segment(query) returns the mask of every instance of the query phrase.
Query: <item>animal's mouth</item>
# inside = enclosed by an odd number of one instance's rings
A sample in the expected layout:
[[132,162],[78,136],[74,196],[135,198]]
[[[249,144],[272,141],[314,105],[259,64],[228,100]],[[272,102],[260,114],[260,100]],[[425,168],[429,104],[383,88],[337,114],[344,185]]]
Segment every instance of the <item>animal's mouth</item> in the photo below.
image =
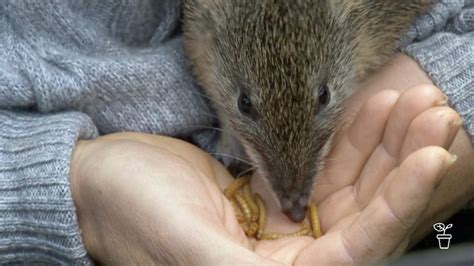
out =
[[255,172],[262,178],[271,190],[275,200],[279,202],[282,211],[292,222],[301,222],[305,219],[309,201],[309,196],[310,192],[304,190],[307,190],[300,185],[298,185],[299,189],[291,189],[292,192],[284,189],[274,182],[279,182],[277,178],[272,179],[268,177],[278,174],[273,171],[269,171],[268,167],[265,163],[266,161],[259,153],[255,151],[251,145],[242,140],[242,152],[245,153],[246,157],[254,166],[248,165],[247,174]]
[[282,211],[288,218],[294,222],[300,222],[304,220],[306,215],[306,212],[308,207],[309,201],[308,197],[303,196],[303,195],[296,197],[290,195],[290,197],[286,198],[287,197],[280,198],[280,202]]

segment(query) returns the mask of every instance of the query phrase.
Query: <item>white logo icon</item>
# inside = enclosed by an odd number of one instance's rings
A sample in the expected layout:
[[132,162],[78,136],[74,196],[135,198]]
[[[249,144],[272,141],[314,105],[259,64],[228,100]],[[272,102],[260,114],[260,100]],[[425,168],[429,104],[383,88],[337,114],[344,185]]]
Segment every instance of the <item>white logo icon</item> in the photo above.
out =
[[436,235],[436,236],[438,240],[440,250],[441,249],[449,249],[450,241],[452,237],[452,235],[450,234],[446,234],[446,230],[450,228],[452,228],[452,224],[448,224],[446,227],[443,223],[437,223],[433,225],[433,228],[438,232],[440,232],[441,233]]

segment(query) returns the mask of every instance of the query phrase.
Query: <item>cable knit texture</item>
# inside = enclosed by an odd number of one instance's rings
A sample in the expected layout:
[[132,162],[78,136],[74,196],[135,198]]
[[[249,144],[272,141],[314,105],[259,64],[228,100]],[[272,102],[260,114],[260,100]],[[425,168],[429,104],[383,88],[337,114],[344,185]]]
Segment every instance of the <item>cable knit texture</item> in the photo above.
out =
[[[213,125],[215,119],[188,69],[182,50],[179,34],[180,0],[143,0],[131,1],[97,0],[1,0],[0,5],[0,204],[0,263],[87,264],[91,263],[82,244],[68,181],[70,157],[76,140],[119,131],[139,131],[180,137],[195,141],[205,148],[212,147],[215,132],[206,129]],[[466,128],[473,135],[473,45],[473,16],[472,1],[445,1],[419,20],[407,36],[405,51],[416,59],[448,95],[452,104],[463,117]]]

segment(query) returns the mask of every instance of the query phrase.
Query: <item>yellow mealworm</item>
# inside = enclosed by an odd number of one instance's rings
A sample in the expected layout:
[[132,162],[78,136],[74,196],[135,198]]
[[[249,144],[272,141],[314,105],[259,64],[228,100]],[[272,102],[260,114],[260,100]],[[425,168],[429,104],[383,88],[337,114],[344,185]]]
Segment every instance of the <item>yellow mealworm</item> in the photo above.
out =
[[233,197],[230,201],[232,205],[234,212],[238,222],[241,223],[245,222],[245,218],[243,214],[241,209],[236,201],[235,197],[234,199]]
[[265,240],[275,240],[284,237],[295,237],[304,236],[308,235],[309,231],[309,228],[305,227],[303,227],[303,228],[297,231],[290,233],[267,233],[263,234],[262,238],[260,239]]
[[258,229],[258,224],[254,222],[253,222],[251,223],[250,223],[247,235],[250,237],[256,236],[254,235],[257,233]]
[[253,198],[251,192],[250,183],[248,183],[244,185],[243,190],[243,194],[247,201],[252,213],[251,220],[252,222],[256,222],[258,220],[259,212],[258,207]]
[[263,238],[264,233],[264,229],[258,228],[256,235],[256,239],[258,240],[262,240]]
[[237,193],[234,194],[234,196],[238,204],[239,205],[246,220],[246,221],[250,221],[251,219],[252,213],[247,201],[241,194],[237,192]]
[[241,227],[246,235],[250,234],[249,233],[250,226],[248,222],[243,223],[239,224],[241,225]]
[[312,230],[313,236],[315,238],[317,238],[321,236],[321,231],[319,217],[315,203],[311,201],[310,203],[309,210],[309,218]]
[[282,233],[266,233],[262,235],[261,240],[275,240],[280,238],[284,236],[284,234]]
[[292,237],[304,236],[308,235],[309,231],[310,232],[309,228],[305,227],[306,228],[303,228],[297,231],[287,235],[287,236]]
[[239,224],[241,224],[245,222],[246,222],[246,220],[244,216],[242,215],[236,215],[237,220]]
[[258,221],[258,225],[257,236],[256,234],[257,239],[261,239],[263,236],[266,225],[266,211],[265,206],[261,197],[257,194],[255,194],[255,198],[259,213]]
[[246,176],[245,176],[237,179],[225,189],[224,193],[227,198],[230,199],[234,196],[235,192],[250,181],[248,177]]

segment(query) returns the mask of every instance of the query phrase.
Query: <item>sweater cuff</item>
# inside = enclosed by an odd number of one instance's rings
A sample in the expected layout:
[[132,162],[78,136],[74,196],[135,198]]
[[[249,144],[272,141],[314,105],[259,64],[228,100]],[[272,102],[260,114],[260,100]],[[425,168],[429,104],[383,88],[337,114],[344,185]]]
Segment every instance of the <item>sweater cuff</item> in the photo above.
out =
[[439,88],[448,96],[450,105],[460,114],[463,119],[463,125],[471,138],[471,142],[474,146],[474,83],[473,79],[474,75],[474,32],[461,35],[450,33],[438,33],[423,41],[413,43],[404,48],[403,51],[416,60]]
[[70,188],[69,179],[70,159],[77,138],[91,138],[97,136],[97,130],[89,118],[84,114],[75,112],[47,115],[0,111],[0,261],[7,264],[26,263],[71,264],[91,264],[81,240],[81,236]]

